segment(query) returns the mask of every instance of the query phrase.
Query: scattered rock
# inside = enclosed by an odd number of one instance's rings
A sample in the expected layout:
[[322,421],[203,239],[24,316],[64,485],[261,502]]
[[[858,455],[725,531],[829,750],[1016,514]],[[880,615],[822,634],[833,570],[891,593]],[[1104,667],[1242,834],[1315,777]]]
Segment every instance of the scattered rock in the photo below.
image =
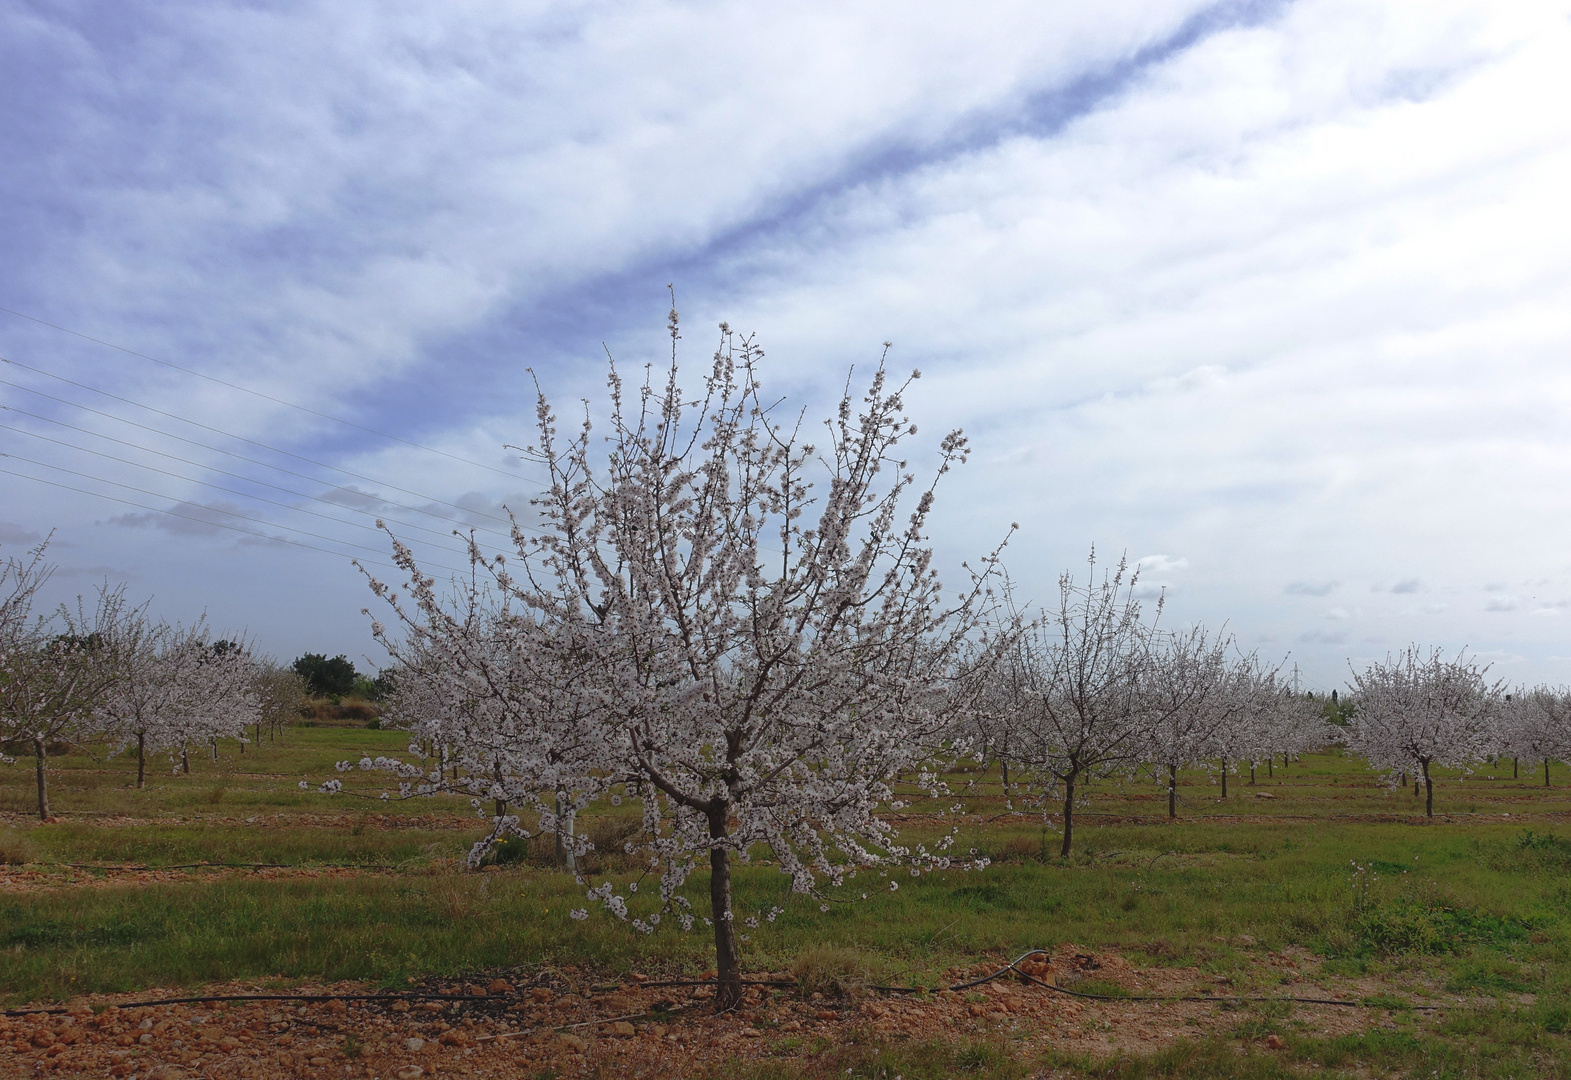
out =
[[569,1033],[560,1033],[557,1040],[566,1048],[575,1053],[584,1053],[588,1047],[587,1041],[576,1035]]
[[487,996],[487,992],[484,988],[471,984],[465,987],[465,993],[470,996]]
[[410,1064],[398,1068],[395,1073],[397,1080],[416,1080],[423,1075],[424,1070],[421,1066]]
[[330,1059],[324,1056],[318,1055],[319,1056],[314,1056],[309,1059],[309,1064],[319,1067],[324,1066],[330,1063]]
[[610,1026],[612,1033],[618,1036],[625,1037],[632,1037],[635,1033],[635,1029],[633,1024],[627,1021],[623,1020],[613,1022]]
[[1256,939],[1249,935],[1245,934],[1238,934],[1233,939],[1233,944],[1244,947],[1253,947],[1256,943]]
[[394,1002],[390,1009],[394,1012],[402,1013],[410,1011],[410,1003],[406,1000],[400,1000]]
[[552,990],[546,987],[535,987],[530,990],[530,996],[532,1000],[538,1003],[545,1003],[550,1001],[554,995]]
[[1281,1050],[1286,1048],[1286,1042],[1275,1034],[1267,1036],[1265,1042],[1267,1047],[1274,1050]]
[[499,978],[492,981],[487,988],[488,994],[511,994],[513,991],[513,986],[505,980]]
[[756,1028],[743,1028],[739,1034],[744,1038],[761,1038],[764,1033],[760,1030]]
[[451,1029],[441,1033],[437,1040],[439,1044],[443,1045],[461,1047],[467,1046],[469,1041],[467,1035],[460,1031]]
[[418,1037],[411,1037],[406,1039],[405,1044],[407,1050],[411,1052],[417,1052],[423,1049],[425,1044],[425,1039]]
[[330,1013],[341,1015],[347,1012],[347,1005],[342,1000],[334,999],[327,1002],[325,1006],[326,1010]]

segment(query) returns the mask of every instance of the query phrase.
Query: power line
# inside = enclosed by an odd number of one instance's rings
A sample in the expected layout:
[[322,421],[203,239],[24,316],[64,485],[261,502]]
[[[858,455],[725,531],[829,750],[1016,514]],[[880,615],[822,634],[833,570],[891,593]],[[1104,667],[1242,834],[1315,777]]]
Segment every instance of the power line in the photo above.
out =
[[[170,498],[161,493],[86,473],[39,461],[22,456],[0,451],[0,456],[12,460],[20,461],[73,476],[125,489],[156,498]],[[385,554],[380,550],[302,529],[273,522],[262,522],[273,527],[302,535],[379,555]],[[208,511],[256,523],[257,519],[249,518],[242,514],[214,507],[203,507]],[[438,563],[436,567],[458,575],[463,572]],[[202,518],[190,518],[208,524],[219,524]],[[267,536],[263,532],[252,535]],[[174,515],[186,517],[191,515]]]
[[[196,517],[98,492],[88,490],[0,467],[0,472],[42,484],[174,517],[193,521],[208,526],[224,529],[265,540],[346,558],[344,553],[293,540],[286,537],[278,537]],[[387,567],[397,570],[401,568],[384,560],[365,559],[360,562]]]
[[32,322],[139,358],[303,412],[307,414],[470,465],[513,478],[514,474],[491,466],[328,414],[165,360],[5,307],[0,306],[1,311]]
[[[329,489],[343,492],[347,494],[364,496],[366,493],[332,484],[315,477],[241,454],[169,432],[75,402],[4,379],[0,379],[0,385],[6,385],[46,399],[158,435],[227,456],[315,483],[324,483]],[[382,499],[390,505],[469,528],[473,528],[497,536],[508,536],[501,532],[448,517],[420,507],[414,507],[391,500]],[[449,503],[442,503],[442,505],[452,506],[466,513],[477,513],[477,515],[501,521],[489,515],[483,515]],[[407,492],[421,498],[426,497],[414,492]],[[363,478],[374,484],[378,483],[368,478]],[[394,490],[404,491],[404,489],[394,487]],[[357,476],[357,474],[347,473],[347,475]],[[218,434],[227,434],[219,430]],[[227,436],[239,439],[239,436]],[[242,439],[240,441],[251,441]]]
[[[231,477],[244,482],[261,486],[353,513],[361,514],[379,520],[389,521],[404,527],[446,539],[452,536],[452,532],[442,532],[391,517],[333,501],[266,481],[226,470],[126,440],[120,439],[83,427],[0,403],[0,409],[140,451],[190,465],[208,472]],[[86,452],[143,467],[138,463],[125,458],[118,458],[59,440],[59,445],[68,446]],[[4,428],[39,438],[46,438],[23,428],[0,424],[0,428]],[[245,493],[244,497],[252,498],[256,497]],[[189,482],[203,483],[194,479]],[[451,520],[443,517],[437,520]],[[344,522],[351,525],[360,523]]]
[[[86,448],[10,425],[0,424],[0,429],[13,431],[40,440],[145,470],[247,499],[265,503],[298,513],[306,514],[335,523],[380,533],[381,531],[374,526],[329,515],[209,482],[185,476],[171,471]],[[438,549],[454,553],[460,553],[451,547]]]
[[[275,453],[289,457],[348,476],[459,510],[512,526],[510,521],[494,516],[469,510],[465,507],[393,485],[384,483],[363,475],[213,427],[56,374],[1,355],[0,361],[173,420]],[[5,383],[26,390],[31,388],[1,380]]]

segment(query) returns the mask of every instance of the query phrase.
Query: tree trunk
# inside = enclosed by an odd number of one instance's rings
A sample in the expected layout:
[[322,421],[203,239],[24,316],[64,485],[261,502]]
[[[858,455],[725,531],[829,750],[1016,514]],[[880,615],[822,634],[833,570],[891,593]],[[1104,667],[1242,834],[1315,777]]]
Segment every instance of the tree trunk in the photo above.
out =
[[43,740],[34,738],[33,745],[35,756],[35,764],[37,803],[40,821],[47,821],[50,815],[47,793],[46,768],[46,750]]
[[1268,769],[1268,778],[1274,777],[1274,755],[1268,755],[1267,761]]
[[[575,858],[570,842],[573,834],[571,818],[563,815],[561,799],[558,794],[555,805],[556,815],[556,850],[558,859],[568,870],[576,870]],[[563,842],[565,834],[568,842]]]
[[1168,813],[1170,818],[1176,818],[1176,765],[1168,764]]
[[1221,784],[1222,790],[1221,795],[1224,800],[1228,797],[1227,788],[1227,761],[1224,757],[1222,761],[1221,778]]
[[1256,774],[1257,764],[1252,760],[1250,770],[1250,776],[1249,785],[1254,786],[1256,782]]
[[1004,795],[1007,800],[1009,793],[1009,768],[1007,759],[1000,759],[1001,771],[1001,783]]
[[188,750],[188,745],[182,743],[182,764],[183,770],[186,774],[190,774],[190,764]]
[[1426,793],[1426,816],[1433,818],[1433,783],[1430,775],[1428,761],[1422,763],[1423,773],[1423,777]]
[[[715,932],[717,981],[715,1007],[717,1012],[731,1011],[741,1004],[743,992],[731,900],[730,866],[727,849],[715,843],[710,852],[711,870],[710,886],[712,917]],[[716,801],[711,803],[708,811],[709,835],[714,842],[725,838],[730,804]]]
[[1550,786],[1549,759],[1546,757],[1544,761],[1544,776],[1545,778],[1544,785],[1547,789]]
[[1515,780],[1519,778],[1518,771],[1518,759],[1513,756],[1513,779]]
[[1073,808],[1075,777],[1071,776],[1065,781],[1065,794],[1063,808],[1063,837],[1060,853],[1061,857],[1067,858],[1071,851],[1073,831]]
[[137,779],[136,786],[138,790],[143,789],[145,782],[145,731],[139,731],[137,738]]

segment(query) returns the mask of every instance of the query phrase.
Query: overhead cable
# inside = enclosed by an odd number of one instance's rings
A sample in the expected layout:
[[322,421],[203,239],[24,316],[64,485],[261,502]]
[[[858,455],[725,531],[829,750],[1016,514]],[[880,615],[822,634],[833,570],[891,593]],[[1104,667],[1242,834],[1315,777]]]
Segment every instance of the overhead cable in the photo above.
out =
[[[366,496],[366,492],[329,483],[319,478],[213,445],[178,435],[101,410],[97,409],[5,379],[0,379],[0,385],[6,385],[61,404],[158,435],[217,453],[223,454],[243,461],[315,483],[323,484],[330,489],[358,496]],[[508,535],[497,530],[475,525],[422,508],[382,498],[385,503],[407,510],[498,536]],[[452,507],[465,513],[469,513],[499,521],[503,520],[490,515],[485,515],[454,504],[442,502],[439,504]],[[388,485],[378,485],[389,487],[413,495],[418,498],[428,498],[418,493]],[[374,484],[379,482],[351,473],[345,473]],[[217,433],[246,442],[252,442],[220,431]],[[264,444],[254,443],[266,449],[272,449]],[[302,459],[314,464],[320,464],[308,459]],[[335,469],[335,471],[345,472],[345,470]],[[336,468],[331,466],[322,466],[328,468]]]
[[[0,361],[176,421],[278,454],[293,458],[361,480],[482,517],[510,526],[512,522],[497,516],[469,510],[465,507],[393,485],[378,481],[373,478],[242,436],[150,406],[133,400],[21,362],[1,355]],[[5,380],[0,380],[6,384],[35,393],[42,392]],[[62,402],[66,399],[53,398]]]
[[[83,427],[10,406],[0,404],[0,409],[140,451],[162,457],[198,468],[208,472],[230,477],[251,484],[257,485],[375,519],[388,521],[403,527],[446,539],[454,535],[453,531],[444,532],[400,520],[387,515],[323,498],[252,477],[219,468],[140,444],[117,438]],[[126,458],[115,457],[59,440],[59,445],[147,468]],[[0,428],[15,431],[38,438],[47,438],[23,428],[0,424]],[[245,498],[256,498],[256,496],[245,494]],[[190,480],[197,484],[203,481]],[[444,517],[437,520],[452,520]]]
[[505,476],[514,477],[513,473],[441,450],[306,407],[242,385],[89,335],[0,305],[1,311],[32,322],[184,373],[348,427]]
[[[106,494],[89,490],[0,467],[0,472],[49,486],[107,500],[157,513],[239,533],[274,543],[279,543],[350,559],[345,553],[282,537],[275,536],[177,512]],[[361,559],[355,561],[388,567],[397,570],[401,568],[384,560]]]

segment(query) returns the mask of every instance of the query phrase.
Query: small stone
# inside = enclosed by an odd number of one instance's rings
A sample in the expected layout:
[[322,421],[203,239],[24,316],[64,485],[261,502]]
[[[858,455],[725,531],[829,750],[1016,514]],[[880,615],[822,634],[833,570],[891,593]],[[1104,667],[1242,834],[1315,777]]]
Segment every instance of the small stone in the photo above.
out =
[[1267,1036],[1265,1042],[1267,1047],[1274,1050],[1281,1050],[1286,1048],[1286,1042],[1275,1034]]
[[470,996],[474,996],[478,997],[487,995],[487,991],[483,988],[476,985],[470,984],[465,987],[465,993]]
[[418,1065],[410,1064],[398,1068],[395,1073],[396,1080],[416,1080],[423,1075],[424,1069]]
[[410,1003],[406,1000],[400,1000],[394,1002],[391,1007],[391,1011],[401,1013],[410,1011]]
[[423,1049],[425,1044],[425,1039],[418,1037],[410,1037],[405,1041],[406,1049],[411,1052],[417,1052]]
[[635,1029],[633,1024],[624,1020],[614,1022],[609,1025],[611,1032],[616,1035],[622,1037],[630,1037],[635,1034]]
[[816,1012],[816,1017],[820,1020],[834,1020],[838,1019],[838,1014],[831,1010],[821,1009]]
[[557,1040],[566,1048],[575,1053],[583,1053],[587,1050],[588,1044],[584,1039],[576,1035],[569,1033],[560,1033]]
[[510,994],[514,991],[512,985],[505,980],[499,978],[492,981],[487,988],[488,994]]
[[761,1038],[764,1033],[760,1030],[756,1028],[744,1028],[740,1033],[743,1038]]
[[347,1012],[347,1005],[342,1000],[334,999],[327,1002],[325,1006],[326,1010],[331,1013],[341,1015]]
[[1243,947],[1253,947],[1256,943],[1256,939],[1249,935],[1245,934],[1237,934],[1233,940],[1234,944]]
[[981,1003],[971,1003],[968,1007],[969,1014],[973,1017],[982,1017],[987,1011],[987,1006]]

